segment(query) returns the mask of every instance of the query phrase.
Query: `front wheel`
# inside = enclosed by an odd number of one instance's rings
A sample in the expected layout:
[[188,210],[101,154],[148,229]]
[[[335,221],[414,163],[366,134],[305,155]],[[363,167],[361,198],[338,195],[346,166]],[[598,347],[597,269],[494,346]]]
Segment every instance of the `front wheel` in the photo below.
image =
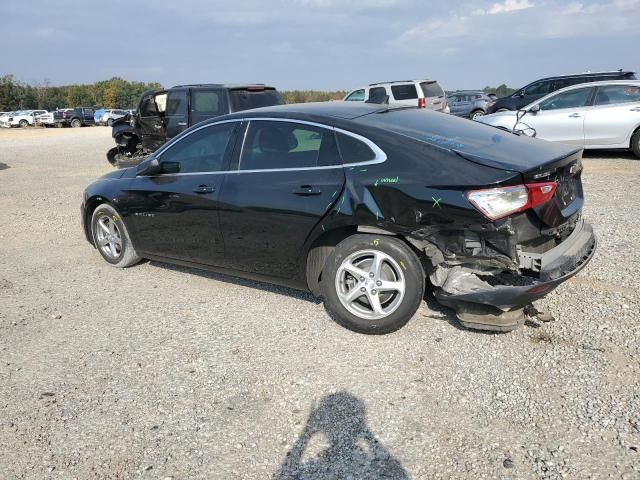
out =
[[636,157],[640,158],[640,130],[636,131],[632,138],[631,143],[632,150]]
[[472,112],[471,117],[472,120],[476,121],[478,120],[485,115],[485,112],[482,110],[476,110]]
[[337,322],[348,329],[365,334],[384,334],[398,330],[408,322],[417,310],[424,296],[425,284],[425,275],[419,260],[415,253],[401,241],[391,237],[368,235],[355,235],[346,239],[336,246],[323,271],[321,285],[326,308]]
[[95,246],[106,261],[116,267],[124,268],[138,263],[141,259],[137,254],[131,242],[128,232],[124,223],[115,209],[110,204],[101,204],[94,210],[91,220],[91,230]]
[[24,128],[28,127],[29,124],[27,120],[20,120],[19,125],[19,127]]

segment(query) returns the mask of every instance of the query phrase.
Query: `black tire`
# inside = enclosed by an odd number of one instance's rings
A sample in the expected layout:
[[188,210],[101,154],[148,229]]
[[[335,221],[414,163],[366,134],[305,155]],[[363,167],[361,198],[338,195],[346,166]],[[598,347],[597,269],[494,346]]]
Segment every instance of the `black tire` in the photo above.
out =
[[[321,287],[325,307],[337,323],[351,330],[366,334],[384,334],[396,331],[405,325],[417,311],[423,298],[425,289],[425,275],[417,255],[403,242],[393,237],[359,234],[347,238],[338,244],[327,260],[322,274]],[[338,278],[343,263],[359,255],[367,256],[367,252],[381,252],[392,259],[396,266],[385,264],[386,272],[395,272],[394,268],[401,269],[400,276],[395,279],[404,281],[404,296],[400,295],[396,292],[390,294],[369,290],[356,301],[369,303],[365,298],[370,294],[377,294],[381,305],[393,306],[396,301],[395,309],[389,309],[389,314],[381,318],[372,319],[357,315],[345,307],[339,296],[338,289],[341,284],[342,273]],[[358,285],[372,284],[367,287],[358,288],[374,288],[376,278],[367,279]],[[351,276],[351,281],[357,281],[356,276]],[[357,293],[355,285],[352,290]]]
[[[123,268],[131,266],[141,261],[141,257],[136,252],[131,241],[125,225],[117,211],[110,205],[105,203],[100,205],[94,210],[91,220],[91,233],[94,244],[104,259],[112,265],[119,268]],[[105,253],[109,248],[100,244],[100,234],[98,230],[102,228],[101,222],[109,222],[109,225],[113,224],[119,236],[120,244],[121,248],[115,250],[114,254]]]
[[479,109],[472,111],[469,118],[476,121],[485,115],[485,113],[483,110]]
[[29,124],[27,120],[20,120],[19,125],[20,128],[25,128],[29,126]]
[[631,142],[631,148],[636,157],[640,158],[640,129],[638,129],[632,137]]
[[82,125],[81,119],[75,118],[71,120],[71,127],[74,128],[80,128]]
[[107,121],[107,125],[108,127],[112,127],[113,123],[113,119],[109,118]]

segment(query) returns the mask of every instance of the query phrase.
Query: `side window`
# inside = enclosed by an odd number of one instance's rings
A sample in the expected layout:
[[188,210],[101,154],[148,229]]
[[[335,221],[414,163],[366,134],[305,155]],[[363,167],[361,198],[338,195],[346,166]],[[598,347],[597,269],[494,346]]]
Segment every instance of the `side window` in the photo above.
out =
[[457,96],[449,96],[448,99],[450,102],[455,103],[460,101],[460,98]]
[[598,87],[598,91],[595,100],[595,105],[606,105],[637,102],[640,102],[640,87],[629,85],[610,85],[608,86],[604,86]]
[[217,91],[211,90],[194,90],[192,93],[192,111],[204,114],[217,114],[221,113],[221,104],[219,94]]
[[372,87],[369,92],[369,97],[368,101],[371,103],[380,103],[384,102],[387,96],[386,88],[382,87]]
[[545,95],[550,93],[550,89],[551,83],[550,81],[544,81],[538,82],[533,84],[526,88],[525,95]]
[[187,115],[187,107],[188,99],[186,90],[182,90],[178,91],[172,91],[168,93],[166,107],[167,115],[170,116],[176,115],[185,116]]
[[373,160],[375,158],[375,154],[371,148],[363,142],[349,135],[338,132],[336,133],[339,149],[342,159],[343,164],[348,164],[365,162]]
[[251,121],[247,131],[246,138],[239,165],[239,170],[252,170],[298,168],[339,165],[340,161],[333,130],[290,122],[268,121]]
[[401,85],[392,85],[391,88],[392,93],[395,100],[404,100],[417,99],[418,97],[417,90],[414,84],[405,84]]
[[344,100],[347,101],[364,101],[364,89],[360,89],[358,90],[354,91]]
[[165,173],[180,173],[213,172],[222,171],[224,164],[225,153],[229,144],[236,122],[229,122],[221,124],[209,126],[198,130],[191,134],[183,137],[175,143],[167,150],[160,155],[159,159]]
[[544,111],[553,110],[584,107],[586,104],[592,92],[592,88],[580,88],[555,95],[540,103],[540,109]]

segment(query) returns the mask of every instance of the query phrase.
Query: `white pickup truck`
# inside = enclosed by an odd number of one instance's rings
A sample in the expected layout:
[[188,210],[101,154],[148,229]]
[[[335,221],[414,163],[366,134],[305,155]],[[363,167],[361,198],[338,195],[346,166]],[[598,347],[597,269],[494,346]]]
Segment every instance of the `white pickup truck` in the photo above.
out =
[[46,110],[24,110],[22,111],[17,111],[10,115],[5,115],[0,118],[0,127],[6,128],[17,127],[22,127],[33,126],[35,122],[35,118],[40,115],[48,113]]

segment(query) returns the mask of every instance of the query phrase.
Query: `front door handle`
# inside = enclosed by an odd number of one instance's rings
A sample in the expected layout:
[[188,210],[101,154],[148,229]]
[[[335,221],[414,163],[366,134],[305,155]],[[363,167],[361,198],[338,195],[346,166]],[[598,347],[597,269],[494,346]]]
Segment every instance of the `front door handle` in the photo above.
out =
[[308,196],[319,195],[322,193],[321,189],[314,187],[310,185],[302,185],[300,188],[293,191],[294,194],[302,196]]
[[580,118],[582,115],[578,113],[574,113],[570,115],[569,114],[569,118]]
[[178,122],[177,125],[182,126],[186,126],[187,124],[187,122]]
[[215,192],[215,188],[205,185],[201,185],[197,187],[193,190],[193,191],[198,194],[204,194],[211,193]]

